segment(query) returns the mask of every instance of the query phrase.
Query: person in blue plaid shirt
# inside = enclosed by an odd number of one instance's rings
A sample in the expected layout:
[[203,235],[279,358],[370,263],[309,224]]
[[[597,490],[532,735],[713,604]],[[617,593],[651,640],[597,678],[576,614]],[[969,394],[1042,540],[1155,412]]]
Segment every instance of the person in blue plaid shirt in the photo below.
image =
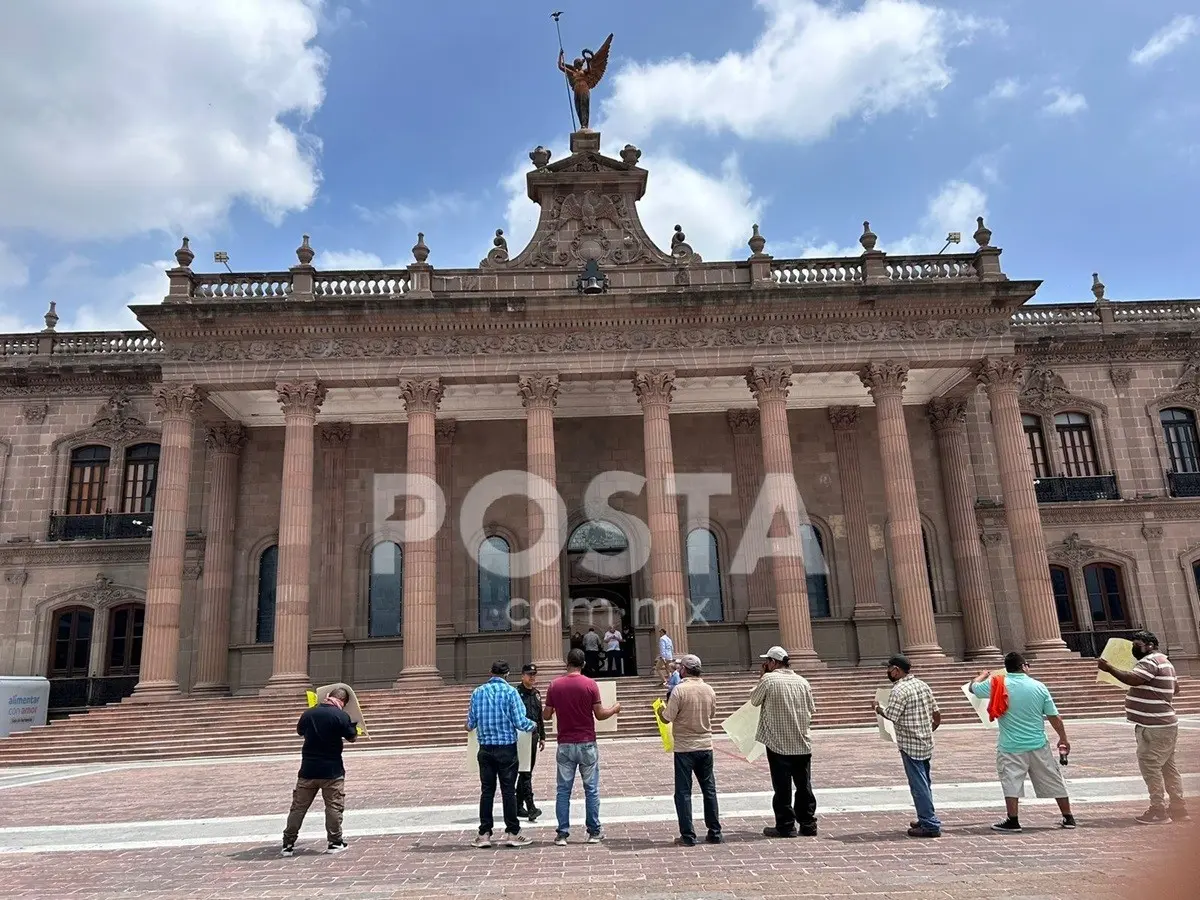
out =
[[479,833],[471,846],[485,848],[492,846],[493,810],[497,780],[500,786],[503,813],[506,829],[505,842],[508,847],[527,847],[531,842],[528,837],[520,834],[520,824],[517,815],[516,783],[518,774],[517,731],[533,732],[538,725],[526,717],[524,704],[515,688],[506,681],[510,665],[501,659],[493,664],[491,670],[492,678],[472,693],[466,725],[466,731],[476,730],[479,745],[478,762],[481,781],[480,816]]

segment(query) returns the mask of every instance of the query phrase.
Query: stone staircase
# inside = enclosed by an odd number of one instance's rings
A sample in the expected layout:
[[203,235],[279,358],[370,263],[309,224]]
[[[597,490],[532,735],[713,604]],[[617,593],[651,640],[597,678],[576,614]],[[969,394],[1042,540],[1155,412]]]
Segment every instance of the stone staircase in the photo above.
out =
[[[302,694],[292,700],[275,697],[185,698],[161,704],[121,703],[81,713],[0,741],[0,767],[141,760],[296,753],[300,744],[293,727],[306,702]],[[371,739],[362,739],[347,752],[369,752],[374,749],[465,744],[463,726],[472,685],[450,685],[407,694],[387,689],[358,692]],[[872,704],[876,688],[887,685],[881,667],[862,668],[827,668],[809,674],[817,704],[816,728],[874,725]],[[1094,660],[1072,658],[1060,662],[1039,664],[1034,674],[1049,685],[1064,716],[1072,719],[1122,715],[1123,692],[1096,682]],[[945,724],[978,721],[959,689],[980,670],[977,664],[951,662],[927,666],[913,672],[930,683],[939,699]],[[617,737],[657,735],[650,703],[663,694],[660,682],[651,677],[620,679],[617,693],[623,707]],[[757,680],[757,672],[726,672],[706,675],[718,695],[719,721],[743,704]],[[1200,713],[1200,697],[1188,679],[1183,679],[1177,706],[1181,713]]]

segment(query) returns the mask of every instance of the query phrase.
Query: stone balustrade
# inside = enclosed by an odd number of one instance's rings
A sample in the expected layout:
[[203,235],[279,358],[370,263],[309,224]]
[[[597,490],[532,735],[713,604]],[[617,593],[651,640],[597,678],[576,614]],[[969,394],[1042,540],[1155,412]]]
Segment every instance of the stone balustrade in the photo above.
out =
[[411,290],[411,279],[409,273],[403,270],[381,270],[377,271],[362,271],[319,273],[313,277],[313,296],[324,297],[385,297],[401,295]]
[[771,269],[772,280],[779,286],[801,286],[816,284],[863,283],[863,268],[861,260],[853,258],[832,258],[826,259],[806,258],[802,259],[772,261]]
[[290,272],[275,272],[273,273],[236,273],[194,274],[190,277],[191,290],[188,296],[196,299],[211,300],[242,300],[248,298],[278,298],[288,296],[292,291],[292,277]]

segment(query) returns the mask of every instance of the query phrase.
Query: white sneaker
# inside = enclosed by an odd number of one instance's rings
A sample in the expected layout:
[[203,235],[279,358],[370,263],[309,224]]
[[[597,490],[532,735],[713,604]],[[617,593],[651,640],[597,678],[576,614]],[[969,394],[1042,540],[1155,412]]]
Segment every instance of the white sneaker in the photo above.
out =
[[505,843],[507,847],[514,848],[526,847],[532,844],[532,840],[527,836],[523,834],[505,834]]
[[479,849],[483,849],[492,847],[491,832],[477,835],[475,839],[471,842],[471,846]]
[[562,834],[558,834],[553,842],[557,846],[564,846],[564,847],[568,845],[568,840],[567,836]]
[[588,835],[586,843],[591,844],[595,844],[602,843],[604,839],[604,836],[602,832],[596,832],[598,833]]

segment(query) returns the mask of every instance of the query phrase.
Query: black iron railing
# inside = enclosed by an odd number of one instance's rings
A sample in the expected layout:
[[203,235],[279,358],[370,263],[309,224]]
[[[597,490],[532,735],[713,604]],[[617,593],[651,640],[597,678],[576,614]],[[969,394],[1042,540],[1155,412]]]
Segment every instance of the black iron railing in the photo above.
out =
[[101,706],[117,702],[133,693],[138,680],[138,675],[123,676],[50,678],[50,689],[48,707],[49,711],[56,711]]
[[1200,473],[1191,473],[1169,472],[1167,477],[1170,496],[1180,498],[1200,498]]
[[1059,476],[1035,479],[1035,492],[1039,503],[1074,502],[1082,502],[1120,499],[1115,475],[1104,475],[1100,476],[1076,477]]
[[48,540],[55,541],[133,539],[149,537],[152,531],[153,513],[131,513],[127,514],[106,513],[98,515],[62,515],[52,514],[50,518]]
[[[1099,657],[1109,639],[1118,638],[1129,640],[1140,629],[1134,628],[1128,629],[1062,632],[1061,637],[1071,651],[1078,653],[1082,656],[1095,658]],[[1166,651],[1165,645],[1161,650]]]

